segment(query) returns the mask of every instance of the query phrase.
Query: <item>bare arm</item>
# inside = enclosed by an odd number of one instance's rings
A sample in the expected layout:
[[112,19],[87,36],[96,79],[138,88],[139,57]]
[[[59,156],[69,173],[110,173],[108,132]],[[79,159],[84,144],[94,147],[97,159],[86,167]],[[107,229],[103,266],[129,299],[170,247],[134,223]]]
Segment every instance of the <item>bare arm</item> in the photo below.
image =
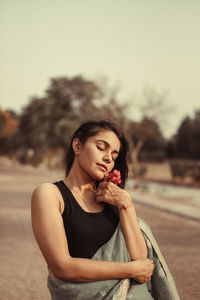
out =
[[110,182],[104,182],[99,185],[99,189],[101,190],[101,196],[97,197],[97,201],[104,201],[113,205],[117,207],[119,211],[120,221],[121,226],[123,231],[129,253],[132,260],[144,258],[147,258],[147,249],[146,244],[138,223],[135,210],[132,199],[128,193],[114,184]]
[[130,257],[133,260],[140,258],[147,258],[147,249],[145,241],[138,223],[136,216],[135,208],[133,204],[132,200],[128,194],[127,192],[127,197],[124,198],[123,204],[122,208],[119,208],[120,223],[122,227],[126,242]]
[[100,261],[96,260],[80,258],[72,258],[69,253],[68,244],[63,224],[63,222],[59,206],[59,198],[57,193],[57,189],[53,184],[47,183],[41,186],[33,192],[31,203],[32,223],[33,231],[38,244],[43,255],[50,269],[55,276],[60,279],[70,280],[80,282],[85,282],[94,281],[117,278],[132,278],[139,274],[144,274],[144,277],[150,276],[153,269],[152,262],[149,260],[140,260],[133,262],[124,263]]

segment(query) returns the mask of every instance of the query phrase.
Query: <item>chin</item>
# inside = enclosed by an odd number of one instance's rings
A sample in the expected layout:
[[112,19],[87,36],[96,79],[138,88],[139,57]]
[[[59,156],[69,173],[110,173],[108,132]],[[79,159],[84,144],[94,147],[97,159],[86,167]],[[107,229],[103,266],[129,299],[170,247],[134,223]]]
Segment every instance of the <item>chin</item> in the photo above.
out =
[[102,173],[99,172],[95,174],[94,174],[93,178],[97,181],[99,181],[103,180],[105,173],[100,172]]
[[96,181],[100,181],[99,182],[103,180],[104,176],[97,176],[94,178]]

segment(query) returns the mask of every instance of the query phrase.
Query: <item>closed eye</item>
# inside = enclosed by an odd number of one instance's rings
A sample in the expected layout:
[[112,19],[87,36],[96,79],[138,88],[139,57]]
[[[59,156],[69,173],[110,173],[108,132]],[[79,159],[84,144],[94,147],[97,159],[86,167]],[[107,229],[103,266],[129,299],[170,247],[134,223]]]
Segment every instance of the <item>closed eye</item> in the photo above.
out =
[[[101,148],[101,147],[97,145],[97,147],[96,145],[97,149],[101,150],[99,151],[104,151],[104,148]],[[114,162],[117,157],[113,157],[112,155],[112,159]]]
[[102,151],[104,150],[104,149],[98,146],[97,147],[98,149]]

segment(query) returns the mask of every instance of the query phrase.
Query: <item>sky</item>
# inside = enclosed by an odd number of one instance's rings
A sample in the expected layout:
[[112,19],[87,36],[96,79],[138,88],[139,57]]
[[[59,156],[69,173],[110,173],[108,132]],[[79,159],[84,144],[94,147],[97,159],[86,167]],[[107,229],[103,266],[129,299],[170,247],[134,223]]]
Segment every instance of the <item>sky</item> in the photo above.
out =
[[[81,74],[88,79],[93,79],[103,76],[107,77],[110,85],[119,85],[121,90],[121,101],[140,98],[146,86],[153,88],[156,92],[161,94],[166,92],[165,104],[174,107],[168,116],[168,123],[164,130],[164,136],[169,137],[175,133],[182,119],[187,115],[193,116],[194,111],[200,107],[200,16],[200,0],[194,0],[150,0],[69,0],[17,0],[0,0],[0,107],[4,109],[13,109],[17,112],[21,111],[24,106],[28,104],[32,96],[43,96],[50,82],[50,78],[61,76],[73,76]],[[135,102],[133,101],[129,113],[134,115]]]

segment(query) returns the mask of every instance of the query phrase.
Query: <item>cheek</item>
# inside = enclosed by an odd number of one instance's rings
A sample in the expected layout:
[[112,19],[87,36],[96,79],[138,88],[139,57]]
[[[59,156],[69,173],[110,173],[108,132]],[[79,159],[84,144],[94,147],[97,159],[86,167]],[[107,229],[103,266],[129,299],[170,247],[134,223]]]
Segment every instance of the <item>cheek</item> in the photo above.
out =
[[97,150],[98,149],[96,149],[92,147],[88,147],[84,149],[85,150],[80,153],[79,159],[82,165],[84,165],[88,167],[88,168],[94,164],[96,164],[98,161],[99,154]]
[[84,169],[87,174],[88,174],[94,179],[98,181],[102,180],[104,176],[104,173],[99,170],[97,165],[95,164],[101,161],[99,156],[99,153],[95,153],[95,151],[89,151],[89,150],[84,153],[81,153],[80,157],[79,155],[79,162],[80,166]]

